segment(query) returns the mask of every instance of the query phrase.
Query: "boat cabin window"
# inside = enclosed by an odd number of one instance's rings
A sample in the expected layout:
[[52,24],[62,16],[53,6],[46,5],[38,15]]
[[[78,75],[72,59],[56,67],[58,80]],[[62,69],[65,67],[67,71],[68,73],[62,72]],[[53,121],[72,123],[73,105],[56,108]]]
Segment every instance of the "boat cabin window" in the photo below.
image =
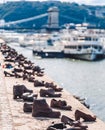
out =
[[93,41],[98,41],[98,38],[93,38]]
[[97,38],[93,37],[95,38],[89,37],[85,37],[85,41],[98,41],[98,38]]
[[94,46],[95,49],[97,49],[97,46]]
[[87,45],[84,46],[82,47],[86,49],[89,48],[89,46],[85,46]]
[[66,49],[76,49],[78,47],[76,46],[65,46]]
[[86,42],[87,41],[91,41],[91,37],[85,37]]
[[53,43],[54,41],[50,39],[49,40],[48,38],[47,43],[49,46],[53,46]]
[[99,50],[103,50],[102,49],[101,45],[98,50],[101,51]]
[[78,45],[78,49],[81,49],[83,47],[79,46]]

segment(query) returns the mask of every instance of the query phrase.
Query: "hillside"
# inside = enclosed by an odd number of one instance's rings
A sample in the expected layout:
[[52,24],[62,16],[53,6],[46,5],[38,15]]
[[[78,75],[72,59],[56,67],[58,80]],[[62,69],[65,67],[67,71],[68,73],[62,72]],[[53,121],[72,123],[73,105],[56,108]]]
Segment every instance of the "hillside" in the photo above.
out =
[[[56,1],[52,2],[8,2],[4,4],[0,4],[0,17],[1,21],[3,18],[6,22],[19,20],[22,19],[31,17],[46,13],[49,7],[56,6],[59,8],[59,22],[60,26],[66,23],[83,23],[84,21],[100,27],[101,28],[105,28],[105,16],[104,18],[105,7],[99,6],[95,6],[79,5],[76,3],[67,3],[65,2],[63,3]],[[29,22],[18,24],[14,26],[13,24],[11,27],[12,28],[33,28],[38,29],[42,27],[42,26],[47,24],[47,17],[43,18],[37,20],[34,20]]]

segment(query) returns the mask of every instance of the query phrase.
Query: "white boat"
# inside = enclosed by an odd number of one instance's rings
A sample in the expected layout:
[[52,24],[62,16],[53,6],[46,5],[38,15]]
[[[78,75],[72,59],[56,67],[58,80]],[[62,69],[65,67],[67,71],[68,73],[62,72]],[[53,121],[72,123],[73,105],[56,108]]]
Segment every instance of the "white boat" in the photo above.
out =
[[74,58],[79,59],[92,61],[97,60],[103,59],[104,54],[103,51],[103,47],[101,45],[97,44],[96,45],[94,44],[85,44],[81,43],[83,44],[73,44],[65,45],[64,51],[65,57],[72,58]]
[[95,29],[95,31],[93,30],[88,30],[87,28],[83,29],[85,28],[79,28],[79,30],[77,29],[78,30],[73,30],[69,32],[65,33],[65,35],[63,35],[62,39],[64,46],[64,51],[65,57],[74,58],[79,59],[92,61],[102,59],[104,54],[104,50],[102,45],[100,41],[100,38],[102,35],[98,33],[97,34]]
[[35,56],[40,56],[42,58],[60,58],[64,57],[64,55],[63,46],[59,45],[61,43],[59,42],[53,42],[53,41],[49,39],[49,40],[44,41],[40,40],[35,42],[33,49],[33,54],[37,55]]
[[34,36],[33,35],[23,34],[19,39],[19,43],[21,47],[28,47],[33,46],[34,42]]

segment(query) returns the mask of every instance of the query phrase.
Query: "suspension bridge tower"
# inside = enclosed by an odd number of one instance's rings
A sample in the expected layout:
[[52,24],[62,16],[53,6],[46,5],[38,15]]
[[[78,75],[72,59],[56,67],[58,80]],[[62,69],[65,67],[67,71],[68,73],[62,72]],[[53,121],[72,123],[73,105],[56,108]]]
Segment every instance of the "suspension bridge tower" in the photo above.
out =
[[51,31],[54,30],[59,30],[59,9],[58,8],[54,6],[54,7],[49,8],[48,11],[48,22],[47,29]]

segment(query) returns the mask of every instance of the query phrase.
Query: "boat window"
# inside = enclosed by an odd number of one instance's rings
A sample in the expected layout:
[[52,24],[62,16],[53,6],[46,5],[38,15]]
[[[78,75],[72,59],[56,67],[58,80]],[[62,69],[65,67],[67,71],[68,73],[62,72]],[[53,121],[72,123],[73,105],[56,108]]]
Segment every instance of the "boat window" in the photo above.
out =
[[79,46],[78,45],[78,49],[81,49],[83,47]]
[[49,46],[53,46],[53,42],[50,38],[49,40],[48,38],[47,43]]
[[99,49],[99,51],[103,48],[100,46]]
[[94,46],[95,49],[97,49],[97,46]]
[[70,49],[68,48],[72,49],[76,49],[76,46],[65,46],[66,49]]
[[91,37],[85,37],[86,42],[87,41],[91,41]]
[[93,41],[98,41],[98,38],[93,38]]
[[88,48],[90,47],[88,46],[83,46],[83,48],[87,49]]

